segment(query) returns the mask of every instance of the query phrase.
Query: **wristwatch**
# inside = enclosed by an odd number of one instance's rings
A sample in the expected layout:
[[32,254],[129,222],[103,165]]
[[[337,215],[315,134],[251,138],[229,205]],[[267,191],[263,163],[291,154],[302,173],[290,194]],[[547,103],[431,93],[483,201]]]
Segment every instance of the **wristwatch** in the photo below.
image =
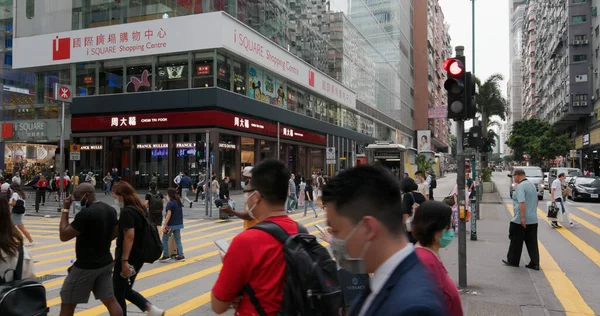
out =
[[71,210],[67,209],[64,208],[60,211],[63,213],[67,213],[67,215],[70,211]]

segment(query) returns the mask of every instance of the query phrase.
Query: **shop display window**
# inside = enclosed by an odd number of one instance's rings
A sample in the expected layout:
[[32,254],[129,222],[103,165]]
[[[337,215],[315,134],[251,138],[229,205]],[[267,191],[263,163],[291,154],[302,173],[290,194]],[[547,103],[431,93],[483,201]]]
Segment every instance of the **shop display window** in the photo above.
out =
[[338,105],[334,103],[328,102],[327,105],[327,118],[329,123],[336,125],[340,125],[340,121],[338,111],[339,113],[340,109]]
[[99,89],[100,94],[110,94],[121,93],[123,92],[124,82],[123,76],[124,72],[124,60],[117,60],[115,61],[106,61],[100,62],[99,73]]
[[94,61],[93,63],[79,63],[75,64],[76,70],[76,85],[75,94],[78,96],[88,96],[96,94],[96,77],[97,65]]
[[287,108],[287,86],[285,82],[278,77],[270,73],[255,65],[250,65],[248,73],[248,95],[250,98],[281,107]]
[[188,89],[188,76],[189,72],[188,57],[187,53],[181,55],[163,56],[159,56],[158,59],[156,72],[157,76],[155,81],[156,83],[156,90],[163,90],[184,89]]
[[231,84],[230,64],[230,60],[228,57],[218,54],[217,57],[217,86],[221,88],[227,90],[231,89],[230,83]]
[[104,158],[103,137],[83,137],[73,140],[81,146],[80,155],[80,161],[75,162],[75,173],[80,174],[80,173],[87,174],[87,172],[93,172],[96,179],[97,186],[101,187],[102,180],[110,168],[104,168]]
[[215,172],[218,178],[222,179],[225,177],[230,177],[230,188],[235,188],[238,179],[238,173],[236,169],[236,159],[239,154],[239,150],[237,147],[237,136],[230,135],[221,133],[219,136],[219,142],[218,146],[219,154],[219,169]]
[[297,91],[295,88],[288,85],[287,88],[287,109],[296,112],[297,108]]
[[277,145],[275,141],[260,140],[260,160],[271,159],[276,158],[277,152]]
[[297,112],[304,115],[308,115],[307,113],[309,98],[309,94],[308,94],[302,89],[298,89],[296,90],[297,94],[297,98],[296,96],[297,102]]
[[246,95],[246,84],[247,68],[247,64],[239,61],[234,61],[234,92],[239,94]]
[[127,69],[126,67],[127,75],[126,92],[130,93],[152,91],[152,78],[153,74],[152,67],[152,57],[141,57],[139,58],[133,58],[126,61]]
[[168,188],[171,184],[171,179],[175,176],[170,176],[168,165],[169,160],[168,135],[164,134],[155,134],[153,135],[140,135],[134,137],[134,172],[136,186],[139,188],[148,188],[150,182],[154,177],[157,181],[158,188]]
[[241,166],[242,168],[248,166],[253,166],[255,161],[255,140],[254,138],[246,137],[241,137]]
[[192,70],[193,86],[194,88],[209,87],[213,87],[213,52],[203,52],[194,54],[193,72]]
[[187,133],[183,134],[173,134],[173,148],[170,149],[175,165],[174,171],[176,175],[180,172],[187,172],[193,182],[197,179],[199,172],[206,173],[206,163],[204,146],[205,138],[205,134],[201,133]]

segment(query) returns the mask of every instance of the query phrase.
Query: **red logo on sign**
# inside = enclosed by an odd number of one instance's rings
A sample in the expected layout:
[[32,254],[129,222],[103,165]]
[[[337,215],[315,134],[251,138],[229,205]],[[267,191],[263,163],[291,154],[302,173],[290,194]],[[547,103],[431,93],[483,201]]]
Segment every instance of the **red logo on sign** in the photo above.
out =
[[2,138],[12,138],[13,136],[13,123],[2,123],[2,129],[1,134]]
[[309,85],[312,87],[314,87],[315,83],[315,74],[313,70],[311,70],[313,69],[309,70],[309,79],[308,77]]
[[70,98],[71,94],[70,89],[66,87],[60,87],[59,90],[59,94],[60,98],[66,100]]
[[61,60],[70,59],[71,40],[70,37],[64,38],[60,38],[56,35],[56,39],[53,40],[52,47],[52,59],[55,60]]

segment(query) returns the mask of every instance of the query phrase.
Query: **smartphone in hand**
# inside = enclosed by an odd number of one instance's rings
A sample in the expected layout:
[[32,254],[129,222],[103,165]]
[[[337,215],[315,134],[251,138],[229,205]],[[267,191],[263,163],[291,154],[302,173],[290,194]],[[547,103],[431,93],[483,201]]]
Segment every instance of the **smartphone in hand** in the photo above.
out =
[[319,225],[317,224],[313,226],[315,226],[321,233],[326,233],[325,229]]
[[215,245],[222,251],[225,253],[227,253],[227,249],[228,250],[230,243],[223,239],[218,240],[214,241]]

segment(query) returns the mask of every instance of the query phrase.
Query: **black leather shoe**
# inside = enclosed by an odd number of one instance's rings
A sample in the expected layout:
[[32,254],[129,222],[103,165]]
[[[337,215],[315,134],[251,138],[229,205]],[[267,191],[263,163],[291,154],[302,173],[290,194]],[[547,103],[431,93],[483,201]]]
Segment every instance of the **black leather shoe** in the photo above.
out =
[[515,265],[510,263],[506,260],[502,260],[503,264],[507,266],[515,267],[519,267],[519,265]]
[[534,270],[539,271],[540,269],[539,265],[535,265],[529,264],[525,266],[527,267],[525,268],[528,268]]

